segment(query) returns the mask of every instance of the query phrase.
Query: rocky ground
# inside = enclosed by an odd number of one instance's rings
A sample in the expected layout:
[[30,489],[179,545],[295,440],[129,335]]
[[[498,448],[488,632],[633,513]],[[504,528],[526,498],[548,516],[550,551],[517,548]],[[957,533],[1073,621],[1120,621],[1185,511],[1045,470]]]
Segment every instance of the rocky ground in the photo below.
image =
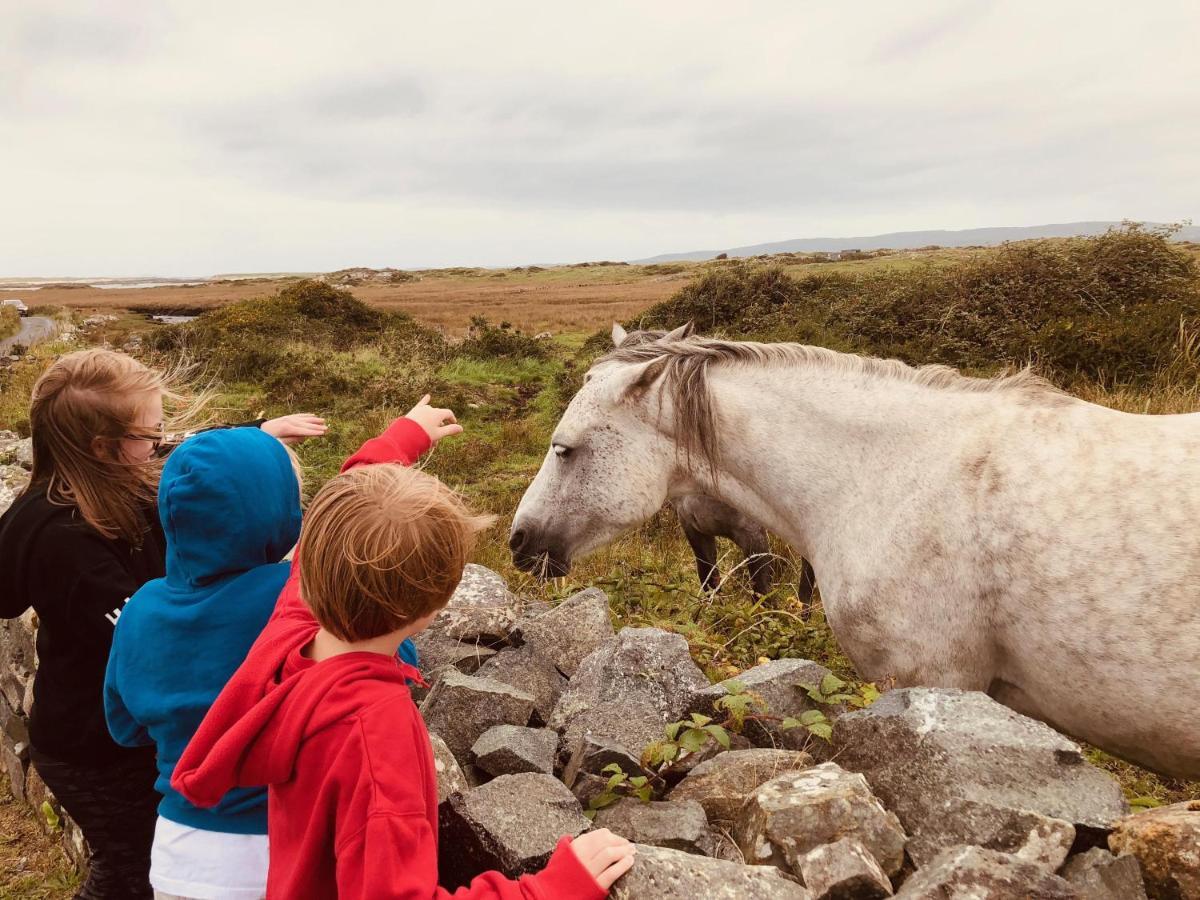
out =
[[[1200,898],[1200,803],[1184,803],[1132,814],[1116,780],[1088,763],[1077,745],[1039,722],[1018,715],[982,694],[940,689],[894,689],[877,698],[840,694],[827,669],[807,660],[775,659],[714,686],[696,666],[682,637],[657,628],[612,628],[605,593],[590,588],[556,605],[516,597],[497,573],[472,565],[448,608],[417,641],[430,688],[414,690],[431,732],[439,776],[442,881],[451,889],[492,868],[516,875],[542,867],[560,836],[605,826],[639,843],[637,863],[612,892],[620,900],[688,898],[1017,898]],[[0,625],[0,723],[2,758],[16,797],[38,809],[39,818],[60,812],[28,763],[27,731],[36,619],[32,615]],[[0,510],[28,476],[29,443],[0,431]],[[73,859],[85,858],[78,830],[64,818],[65,844]]]

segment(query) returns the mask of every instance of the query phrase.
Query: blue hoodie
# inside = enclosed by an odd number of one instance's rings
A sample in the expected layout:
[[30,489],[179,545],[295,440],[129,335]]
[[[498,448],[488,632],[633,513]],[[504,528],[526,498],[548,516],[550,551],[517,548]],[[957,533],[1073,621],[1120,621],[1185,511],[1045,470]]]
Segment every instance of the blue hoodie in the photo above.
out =
[[109,729],[116,742],[128,746],[156,744],[158,772],[156,788],[163,795],[158,814],[174,822],[203,830],[244,834],[266,834],[266,791],[262,789],[233,789],[212,810],[195,808],[169,786],[175,764],[219,692],[238,668],[271,615],[291,565],[281,561],[299,538],[302,516],[298,483],[286,451],[277,439],[253,427],[203,432],[180,445],[166,461],[159,488],[158,508],[166,539],[166,577],[148,582],[133,595],[118,618],[105,678],[104,705]]

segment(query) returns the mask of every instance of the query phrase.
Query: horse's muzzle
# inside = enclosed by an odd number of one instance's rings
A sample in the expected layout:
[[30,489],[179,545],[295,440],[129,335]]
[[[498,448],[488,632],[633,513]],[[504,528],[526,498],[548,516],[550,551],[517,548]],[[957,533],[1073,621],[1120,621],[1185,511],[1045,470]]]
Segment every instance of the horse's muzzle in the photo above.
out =
[[515,527],[510,536],[509,545],[515,567],[544,579],[566,576],[570,569],[570,563],[546,541],[539,538],[531,529]]

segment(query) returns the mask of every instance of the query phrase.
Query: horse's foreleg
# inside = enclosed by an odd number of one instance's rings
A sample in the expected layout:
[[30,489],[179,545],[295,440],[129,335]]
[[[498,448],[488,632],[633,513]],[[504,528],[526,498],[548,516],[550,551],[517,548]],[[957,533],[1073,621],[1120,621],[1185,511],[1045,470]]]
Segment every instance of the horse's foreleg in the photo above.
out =
[[812,610],[812,600],[816,585],[815,573],[811,564],[807,559],[803,557],[802,561],[801,572],[797,595],[801,603],[801,615],[806,622],[809,618]]
[[766,531],[760,527],[752,529],[738,529],[733,535],[734,542],[743,553],[751,579],[754,594],[759,597],[764,596],[772,590],[775,578],[774,558],[771,552]]
[[715,590],[720,585],[720,574],[716,564],[717,560],[717,543],[715,537],[704,533],[696,529],[685,522],[681,522],[687,540],[695,556],[698,574],[702,589],[708,591]]

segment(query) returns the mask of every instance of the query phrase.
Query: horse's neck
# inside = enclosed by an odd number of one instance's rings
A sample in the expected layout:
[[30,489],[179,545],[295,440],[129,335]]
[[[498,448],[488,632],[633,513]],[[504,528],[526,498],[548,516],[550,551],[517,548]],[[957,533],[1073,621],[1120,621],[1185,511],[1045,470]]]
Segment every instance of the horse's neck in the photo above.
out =
[[885,505],[902,501],[915,483],[935,476],[953,450],[978,440],[987,429],[978,427],[988,415],[987,396],[942,391],[884,378],[872,379],[801,367],[764,370],[732,367],[712,372],[711,389],[720,428],[721,469],[716,490],[721,498],[755,518],[804,553],[848,510],[865,502]]

